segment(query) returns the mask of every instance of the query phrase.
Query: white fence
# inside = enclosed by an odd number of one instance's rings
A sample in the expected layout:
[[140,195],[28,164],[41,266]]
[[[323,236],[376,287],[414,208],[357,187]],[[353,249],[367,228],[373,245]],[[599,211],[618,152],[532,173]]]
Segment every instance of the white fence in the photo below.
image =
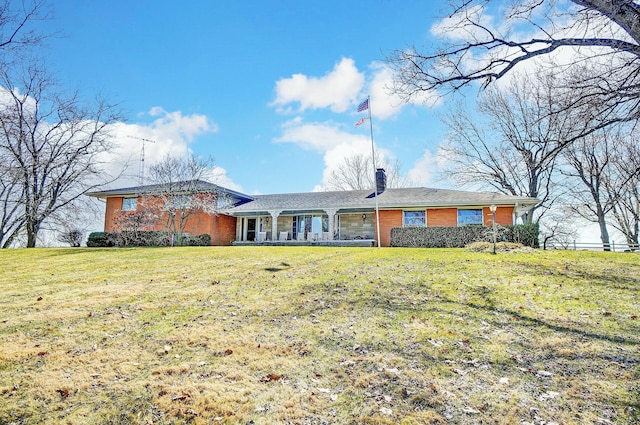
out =
[[612,240],[609,244],[597,243],[588,243],[573,241],[572,243],[562,244],[555,243],[547,244],[547,249],[579,250],[601,251],[622,252],[633,252],[640,253],[640,244],[617,243]]

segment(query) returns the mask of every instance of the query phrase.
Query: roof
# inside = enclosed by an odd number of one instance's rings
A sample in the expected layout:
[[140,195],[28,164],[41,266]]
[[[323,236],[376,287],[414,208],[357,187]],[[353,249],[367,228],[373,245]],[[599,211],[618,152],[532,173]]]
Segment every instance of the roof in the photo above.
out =
[[[222,193],[238,199],[234,206],[224,208],[221,212],[236,216],[265,214],[271,211],[286,213],[334,210],[343,212],[354,211],[373,211],[377,203],[372,190],[335,191],[294,193],[249,196],[202,180],[183,182],[186,190]],[[477,207],[491,205],[517,205],[524,208],[536,205],[540,201],[534,198],[507,195],[491,192],[481,192],[418,187],[414,188],[389,188],[376,196],[379,208],[422,208],[445,207]],[[146,185],[87,193],[88,196],[103,198],[119,196],[131,196],[156,193],[162,189],[162,185]]]
[[[252,197],[236,191],[220,186],[201,180],[190,180],[192,181],[178,182],[174,183],[175,191],[179,192],[185,190],[200,192],[209,192],[222,193],[236,198],[245,202],[252,200]],[[92,192],[88,192],[86,195],[99,198],[106,198],[120,196],[132,196],[136,195],[157,193],[164,190],[166,186],[162,184],[155,184],[153,185],[146,185],[115,189]]]
[[[251,201],[224,211],[232,215],[248,215],[276,210],[283,212],[292,211],[308,211],[334,209],[339,210],[368,211],[374,209],[376,200],[371,190],[316,192],[263,195],[255,195]],[[540,201],[534,198],[513,196],[489,192],[476,192],[441,189],[419,187],[417,188],[405,188],[387,189],[377,197],[379,207],[387,208],[450,207],[468,206],[505,205],[533,206]]]

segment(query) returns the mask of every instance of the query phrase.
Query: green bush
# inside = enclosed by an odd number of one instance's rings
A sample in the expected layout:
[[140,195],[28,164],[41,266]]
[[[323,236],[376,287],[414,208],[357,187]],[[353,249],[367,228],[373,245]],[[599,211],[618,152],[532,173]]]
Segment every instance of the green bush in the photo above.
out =
[[520,243],[526,246],[534,248],[539,248],[539,226],[536,222],[536,224],[527,224],[521,225],[509,226],[512,232],[510,242]]
[[105,232],[93,232],[88,235],[87,246],[90,247],[111,247],[116,246],[117,242],[117,238],[113,236],[116,234]]
[[[391,229],[391,247],[417,247],[440,248],[460,248],[474,242],[493,242],[493,228],[482,226],[465,226],[461,227],[415,227],[395,228]],[[535,248],[539,247],[538,238],[538,225],[517,225],[515,226],[497,226],[496,233],[497,241],[518,243]]]

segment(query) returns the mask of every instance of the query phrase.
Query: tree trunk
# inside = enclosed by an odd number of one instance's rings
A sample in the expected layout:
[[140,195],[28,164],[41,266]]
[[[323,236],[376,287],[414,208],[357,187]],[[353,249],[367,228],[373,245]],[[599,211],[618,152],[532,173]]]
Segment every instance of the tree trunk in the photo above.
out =
[[601,240],[603,244],[604,251],[611,251],[609,235],[604,215],[605,214],[600,211],[599,210],[598,218],[598,222],[600,229],[601,236]]
[[26,227],[27,233],[27,243],[26,247],[29,248],[36,248],[37,228],[31,223],[27,223]]

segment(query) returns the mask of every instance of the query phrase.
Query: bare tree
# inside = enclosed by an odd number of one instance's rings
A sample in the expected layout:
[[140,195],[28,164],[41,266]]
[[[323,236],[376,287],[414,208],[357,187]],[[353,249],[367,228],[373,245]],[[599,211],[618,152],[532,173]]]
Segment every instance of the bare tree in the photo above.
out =
[[542,247],[546,250],[550,246],[557,246],[567,250],[571,243],[576,240],[578,233],[577,224],[572,207],[562,203],[558,203],[551,209],[545,215],[544,219],[541,223],[540,230],[540,238],[542,243]]
[[21,57],[21,54],[30,48],[41,44],[43,40],[49,36],[36,30],[33,24],[39,21],[49,19],[50,11],[46,0],[25,0],[21,1],[9,0],[0,0],[0,64],[6,67],[16,59]]
[[613,157],[610,169],[605,182],[606,190],[609,198],[615,199],[611,211],[614,218],[611,225],[622,233],[631,249],[639,249],[640,217],[640,143],[636,137],[629,135],[613,146]]
[[0,204],[4,209],[1,245],[8,248],[24,231],[27,247],[35,247],[38,234],[47,221],[54,218],[64,210],[80,203],[84,193],[98,188],[108,180],[101,167],[100,158],[111,147],[108,128],[118,117],[112,106],[100,100],[95,106],[84,106],[76,93],[66,96],[58,92],[53,81],[39,67],[29,67],[21,80],[14,80],[5,70],[0,74],[0,85],[9,89],[0,90],[0,156],[5,164],[2,174],[2,198]]
[[600,236],[605,250],[610,250],[610,240],[606,217],[611,210],[615,200],[607,196],[606,185],[606,177],[611,158],[612,138],[606,131],[599,131],[574,142],[572,148],[565,151],[565,159],[569,166],[563,170],[563,174],[574,179],[569,181],[571,185],[569,192],[574,200],[574,206],[573,211],[589,221],[599,224]]
[[568,193],[573,200],[574,212],[586,219],[599,225],[601,240],[605,250],[610,250],[610,236],[608,227],[609,223],[624,234],[629,245],[637,245],[640,220],[640,166],[638,141],[632,136],[633,130],[628,125],[613,127],[592,133],[576,141],[563,154],[567,166],[562,168],[562,173],[571,179],[566,182],[571,185]]
[[24,223],[24,218],[20,213],[22,194],[19,178],[19,171],[13,159],[0,149],[0,246],[3,248],[10,246],[18,235]]
[[[28,1],[19,2],[10,0],[0,0],[0,69],[5,75],[8,69],[15,67],[23,53],[31,47],[38,46],[47,36],[39,32],[33,27],[34,23],[48,18],[49,12],[46,2],[38,0],[32,2]],[[0,247],[5,248],[11,245],[16,239],[24,225],[24,217],[21,213],[22,186],[20,184],[19,164],[16,164],[15,159],[4,150],[0,148]],[[0,83],[0,104],[7,101],[2,85]],[[7,87],[10,91],[13,87]]]
[[[349,157],[345,157],[343,162],[333,171],[329,177],[326,185],[326,189],[332,191],[355,190],[365,190],[375,188],[374,177],[374,170],[371,155],[361,154],[356,154]],[[385,169],[387,180],[386,187],[393,188],[405,187],[408,185],[406,180],[400,173],[400,163],[396,160],[392,162],[387,162],[382,159],[380,155],[376,154],[376,167]]]
[[222,189],[206,180],[216,177],[212,175],[213,162],[212,158],[203,158],[192,155],[186,158],[178,158],[167,155],[161,161],[150,168],[149,176],[152,184],[144,195],[152,198],[146,200],[147,205],[156,207],[165,221],[167,230],[173,235],[178,245],[182,245],[184,241],[184,234],[191,216],[197,213],[216,214],[220,205],[224,204],[227,197]]
[[482,94],[476,105],[476,113],[470,113],[463,106],[445,116],[445,122],[450,130],[447,142],[442,148],[451,164],[444,174],[463,186],[487,187],[509,195],[532,197],[542,201],[523,218],[528,222],[537,221],[542,213],[553,204],[559,195],[554,183],[558,155],[566,145],[565,134],[573,124],[570,116],[548,113],[556,108],[557,99],[554,95],[552,76],[546,76],[541,83],[534,83],[526,78],[513,78],[507,87],[492,87]]
[[[598,99],[599,115],[608,117],[598,122],[599,127],[625,120],[637,120],[640,115],[640,5],[637,0],[570,0],[570,3],[553,0],[515,0],[506,7],[493,0],[453,0],[450,4],[450,13],[437,27],[443,39],[438,47],[421,49],[413,47],[393,52],[387,59],[396,72],[395,92],[407,100],[435,90],[456,91],[477,81],[484,87],[514,71],[519,64],[545,59],[557,73],[566,72],[571,85],[566,86],[567,90],[580,89],[581,97],[576,99],[577,104],[588,102],[594,105],[594,98]],[[554,53],[570,51],[574,58],[568,63],[555,62]],[[586,132],[575,132],[572,137],[579,138]]]

